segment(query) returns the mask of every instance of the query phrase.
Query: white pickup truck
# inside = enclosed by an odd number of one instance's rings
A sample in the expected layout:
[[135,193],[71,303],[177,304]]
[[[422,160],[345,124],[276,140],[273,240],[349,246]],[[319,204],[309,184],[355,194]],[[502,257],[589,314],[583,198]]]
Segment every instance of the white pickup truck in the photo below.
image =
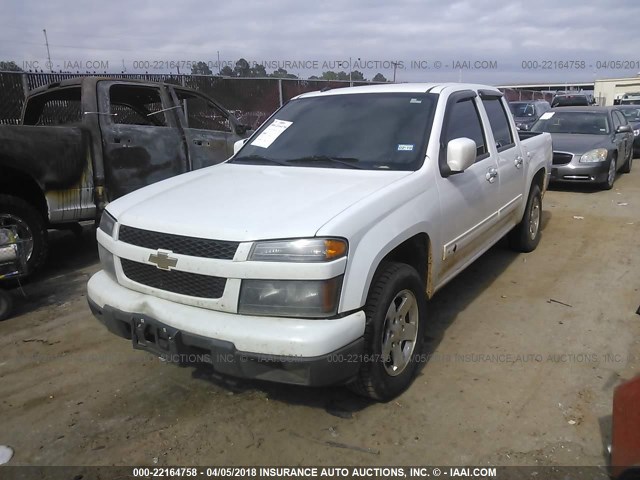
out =
[[92,313],[113,333],[132,340],[134,347],[177,361],[211,363],[215,371],[232,376],[306,385],[348,384],[359,393],[385,402],[408,388],[421,361],[423,340],[429,328],[427,299],[506,234],[512,247],[524,253],[535,249],[540,239],[542,199],[551,169],[552,151],[550,134],[519,133],[499,89],[471,84],[392,84],[338,89],[300,95],[275,112],[249,140],[237,142],[233,157],[222,164],[172,178],[141,189],[108,204],[97,232],[102,269],[88,282],[88,298]]

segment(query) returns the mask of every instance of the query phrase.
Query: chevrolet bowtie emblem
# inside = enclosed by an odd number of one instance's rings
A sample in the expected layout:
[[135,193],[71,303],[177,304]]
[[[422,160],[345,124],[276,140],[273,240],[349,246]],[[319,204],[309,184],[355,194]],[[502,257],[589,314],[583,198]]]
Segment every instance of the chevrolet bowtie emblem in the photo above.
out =
[[168,256],[173,252],[169,250],[161,250],[159,249],[156,254],[151,254],[149,257],[149,262],[153,263],[160,269],[169,271],[172,268],[176,267],[178,259]]

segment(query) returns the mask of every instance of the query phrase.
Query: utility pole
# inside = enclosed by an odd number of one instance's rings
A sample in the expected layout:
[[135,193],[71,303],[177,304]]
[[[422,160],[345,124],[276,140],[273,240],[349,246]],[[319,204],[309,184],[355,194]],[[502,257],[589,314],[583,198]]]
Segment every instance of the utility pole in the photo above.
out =
[[393,75],[393,83],[395,83],[396,79],[396,70],[399,64],[399,62],[391,62],[394,68]]
[[46,47],[47,49],[48,63],[50,70],[51,74],[53,72],[52,68],[52,64],[51,60],[49,47],[46,29],[43,29],[45,40]]
[[[349,76],[350,86],[353,86],[352,75],[352,59],[350,56],[349,61],[349,65],[350,69]],[[357,60],[359,61],[362,59],[359,57],[357,57]]]
[[221,72],[220,57],[220,53],[218,49],[217,53],[218,67],[219,72],[219,76],[221,76]]

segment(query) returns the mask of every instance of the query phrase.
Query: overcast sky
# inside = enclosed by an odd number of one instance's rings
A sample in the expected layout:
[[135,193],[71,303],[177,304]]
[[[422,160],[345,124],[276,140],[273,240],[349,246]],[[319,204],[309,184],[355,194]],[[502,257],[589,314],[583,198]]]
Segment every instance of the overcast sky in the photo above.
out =
[[[302,2],[298,0],[266,1],[205,1],[201,0],[157,1],[4,0],[0,22],[0,60],[13,60],[20,66],[38,66],[46,71],[47,53],[42,29],[46,27],[54,70],[103,71],[108,62],[107,72],[176,72],[161,62],[201,60],[209,62],[215,72],[218,52],[222,61],[234,63],[240,57],[259,62],[305,62],[303,68],[286,68],[304,78],[329,69],[348,71],[349,58],[370,80],[378,71],[390,79],[394,76],[392,61],[400,63],[396,72],[396,81],[470,81],[496,84],[592,81],[597,78],[636,76],[640,70],[640,0],[603,1],[551,0],[526,1],[484,0],[441,1],[409,0],[337,0]],[[611,69],[603,62],[628,61]]]

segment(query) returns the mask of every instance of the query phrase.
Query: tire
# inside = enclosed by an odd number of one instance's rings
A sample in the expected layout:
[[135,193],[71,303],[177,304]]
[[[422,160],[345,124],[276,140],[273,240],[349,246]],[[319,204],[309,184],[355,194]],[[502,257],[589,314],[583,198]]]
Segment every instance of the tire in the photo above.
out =
[[617,162],[617,156],[615,153],[610,161],[609,165],[607,178],[602,184],[602,190],[612,190],[617,172],[616,164]]
[[531,188],[522,220],[509,234],[508,238],[510,246],[513,250],[520,252],[530,252],[536,249],[540,241],[541,235],[542,197],[540,187],[535,183]]
[[633,146],[632,148],[631,146],[629,155],[625,163],[621,169],[621,173],[622,173],[626,174],[631,172],[632,165],[633,159]]
[[[403,263],[382,262],[376,273],[369,291],[365,308],[366,318],[364,356],[357,380],[348,386],[357,394],[383,402],[393,399],[409,387],[415,376],[419,363],[419,356],[422,352],[426,322],[426,296],[423,283],[415,269]],[[397,309],[403,305],[407,305],[407,310],[402,312]],[[393,337],[400,339],[393,343]]]
[[0,321],[4,320],[9,317],[13,305],[13,301],[11,295],[7,292],[3,290],[0,290]]
[[0,227],[5,226],[18,226],[18,234],[20,238],[27,241],[25,245],[27,252],[27,269],[26,274],[30,274],[37,270],[45,261],[48,249],[48,237],[47,230],[44,219],[34,207],[20,198],[9,195],[0,195]]

